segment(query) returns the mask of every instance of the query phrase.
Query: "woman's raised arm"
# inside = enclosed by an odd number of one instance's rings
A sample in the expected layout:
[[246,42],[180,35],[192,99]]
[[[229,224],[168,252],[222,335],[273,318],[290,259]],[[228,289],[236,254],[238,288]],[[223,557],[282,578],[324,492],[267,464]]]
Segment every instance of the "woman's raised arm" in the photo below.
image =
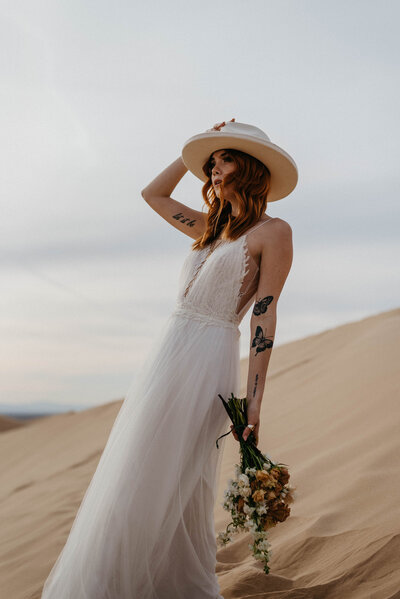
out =
[[171,194],[188,169],[186,167],[181,157],[179,157],[167,167],[152,181],[141,191],[141,195],[150,206],[162,217],[170,224],[195,240],[206,231],[207,214],[193,209],[173,199]]

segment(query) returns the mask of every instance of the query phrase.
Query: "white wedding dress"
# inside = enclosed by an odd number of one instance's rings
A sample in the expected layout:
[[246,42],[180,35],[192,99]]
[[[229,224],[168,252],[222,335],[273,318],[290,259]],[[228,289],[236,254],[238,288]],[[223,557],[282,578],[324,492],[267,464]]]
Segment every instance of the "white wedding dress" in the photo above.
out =
[[247,237],[253,230],[273,219],[260,221],[236,240],[220,240],[208,256],[208,247],[198,251],[190,250],[182,269],[176,308],[169,317],[159,337],[155,339],[145,367],[129,389],[111,430],[108,440],[79,508],[65,545],[44,584],[42,599],[222,599],[215,570],[217,545],[213,514],[220,463],[225,439],[216,447],[217,437],[228,430],[230,422],[218,394],[226,398],[239,392],[239,324],[253,301],[257,289],[259,269],[248,250]]

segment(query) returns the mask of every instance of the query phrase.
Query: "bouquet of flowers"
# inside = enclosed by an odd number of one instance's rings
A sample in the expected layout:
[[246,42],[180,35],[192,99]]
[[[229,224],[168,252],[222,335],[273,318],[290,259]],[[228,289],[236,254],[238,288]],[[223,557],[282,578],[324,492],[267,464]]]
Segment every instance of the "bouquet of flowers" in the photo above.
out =
[[267,531],[278,523],[287,519],[290,514],[290,509],[288,505],[294,501],[294,488],[287,485],[290,477],[288,470],[283,463],[275,464],[268,454],[264,454],[257,448],[253,430],[245,442],[242,434],[248,423],[247,416],[247,398],[239,399],[232,394],[227,403],[221,395],[219,396],[233,424],[233,429],[216,440],[217,449],[219,439],[235,430],[239,438],[240,446],[240,465],[235,464],[235,479],[230,479],[224,495],[223,508],[231,514],[232,520],[227,526],[225,531],[218,534],[218,543],[223,546],[232,540],[232,535],[243,530],[252,533],[253,542],[249,546],[255,558],[264,562],[264,571],[267,575],[270,571],[268,564],[271,555],[270,544],[267,539]]

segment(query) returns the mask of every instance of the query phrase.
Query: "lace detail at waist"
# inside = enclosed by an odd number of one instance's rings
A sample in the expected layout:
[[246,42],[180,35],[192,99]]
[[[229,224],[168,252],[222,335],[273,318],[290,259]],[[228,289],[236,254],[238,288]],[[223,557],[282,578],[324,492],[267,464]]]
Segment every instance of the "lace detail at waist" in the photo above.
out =
[[238,335],[240,335],[240,331],[238,327],[238,323],[230,320],[221,318],[217,316],[211,314],[200,312],[196,309],[182,305],[183,304],[178,304],[174,311],[173,311],[172,315],[177,315],[192,319],[198,320],[204,322],[208,324],[226,327],[231,328],[237,331]]

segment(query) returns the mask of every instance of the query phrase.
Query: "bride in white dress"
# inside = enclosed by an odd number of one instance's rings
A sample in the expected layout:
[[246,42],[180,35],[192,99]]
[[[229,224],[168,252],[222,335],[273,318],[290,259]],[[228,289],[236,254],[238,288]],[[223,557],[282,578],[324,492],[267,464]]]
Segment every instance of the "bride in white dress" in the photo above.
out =
[[[292,158],[274,143],[258,128],[231,120],[191,138],[185,144],[180,157],[157,176],[142,192],[145,201],[169,223],[199,243],[197,248],[191,247],[182,267],[176,306],[159,335],[155,338],[144,369],[128,390],[94,474],[83,498],[65,544],[44,584],[42,599],[222,599],[216,574],[216,534],[213,516],[217,482],[225,438],[216,448],[216,440],[226,429],[229,420],[218,395],[239,394],[239,323],[253,303],[247,394],[249,404],[248,417],[258,442],[259,416],[266,374],[275,332],[277,302],[292,263],[291,228],[288,223],[265,213],[267,203],[287,196],[297,184],[297,168]],[[169,197],[188,169],[205,182],[203,192],[207,213],[194,210]],[[242,435],[246,440],[252,429],[248,426]]]

